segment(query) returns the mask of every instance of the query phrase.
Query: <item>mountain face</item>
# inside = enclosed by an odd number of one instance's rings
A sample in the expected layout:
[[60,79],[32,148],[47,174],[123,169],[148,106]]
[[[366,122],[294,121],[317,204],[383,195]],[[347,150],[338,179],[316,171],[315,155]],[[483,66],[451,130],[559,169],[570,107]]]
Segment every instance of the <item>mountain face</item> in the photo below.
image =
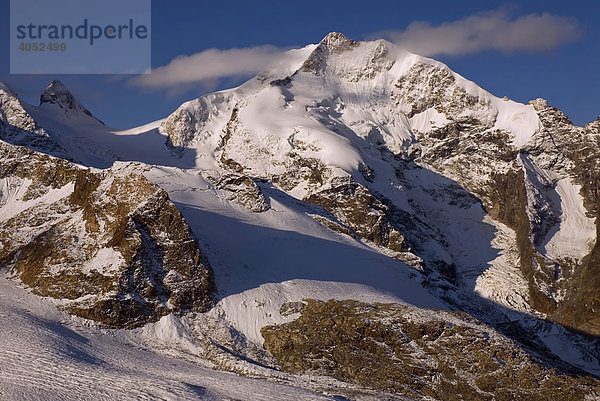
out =
[[[39,108],[22,102],[15,93],[0,85],[1,190],[0,201],[0,264],[36,294],[55,298],[66,311],[116,327],[148,326],[155,337],[171,321],[161,315],[178,314],[176,329],[202,346],[201,356],[226,369],[266,377],[300,373],[337,378],[363,395],[372,390],[417,399],[445,399],[446,394],[456,394],[456,399],[593,399],[599,395],[600,297],[598,231],[600,120],[576,128],[561,111],[539,98],[526,105],[492,95],[439,62],[403,51],[387,41],[357,42],[333,32],[317,44],[288,52],[286,62],[256,76],[238,88],[207,95],[186,103],[161,122],[122,132],[103,125],[58,82],[52,81],[42,95]],[[343,386],[318,379],[318,390],[353,393]],[[181,313],[190,310],[202,312],[190,317]]]
[[[597,336],[600,332],[600,318],[596,312],[599,304],[598,257],[598,230],[599,192],[600,184],[598,168],[600,121],[596,120],[583,127],[575,127],[561,111],[538,99],[532,103],[539,116],[544,128],[544,137],[539,139],[528,150],[543,169],[555,176],[543,184],[552,188],[560,195],[560,206],[553,205],[560,216],[560,228],[564,227],[565,234],[545,245],[551,260],[548,264],[550,272],[558,273],[553,281],[555,290],[551,295],[555,301],[551,306],[552,318],[563,324]],[[580,195],[574,212],[566,207],[574,196]],[[563,182],[568,180],[574,185],[570,195]],[[550,204],[556,197],[545,196],[544,201]],[[536,223],[534,229],[543,224]],[[529,207],[536,207],[535,203]]]

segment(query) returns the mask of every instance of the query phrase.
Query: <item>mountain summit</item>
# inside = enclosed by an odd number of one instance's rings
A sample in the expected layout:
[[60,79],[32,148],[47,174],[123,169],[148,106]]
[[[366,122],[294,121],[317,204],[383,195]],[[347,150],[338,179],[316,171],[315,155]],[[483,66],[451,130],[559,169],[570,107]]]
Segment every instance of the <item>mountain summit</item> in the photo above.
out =
[[40,106],[49,105],[55,105],[62,109],[65,114],[71,114],[81,112],[95,119],[103,124],[100,120],[96,119],[89,110],[84,107],[71,93],[65,86],[63,83],[57,80],[52,80],[44,90],[40,97]]

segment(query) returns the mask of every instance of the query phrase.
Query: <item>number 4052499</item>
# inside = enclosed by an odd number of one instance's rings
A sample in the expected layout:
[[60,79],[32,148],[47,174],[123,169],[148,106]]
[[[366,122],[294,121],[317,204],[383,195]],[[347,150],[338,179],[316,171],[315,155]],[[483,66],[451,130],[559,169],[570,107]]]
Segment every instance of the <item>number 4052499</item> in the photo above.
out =
[[19,45],[18,49],[22,51],[33,51],[37,52],[52,51],[66,51],[66,43],[62,42],[62,43],[57,42],[41,43],[43,42],[37,43],[23,42]]

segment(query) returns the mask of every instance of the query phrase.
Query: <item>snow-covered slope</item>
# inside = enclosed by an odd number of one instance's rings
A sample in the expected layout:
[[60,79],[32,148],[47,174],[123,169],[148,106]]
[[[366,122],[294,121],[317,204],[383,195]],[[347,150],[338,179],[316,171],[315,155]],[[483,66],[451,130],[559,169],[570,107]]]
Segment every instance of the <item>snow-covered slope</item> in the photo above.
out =
[[80,400],[84,399],[107,400],[230,400],[235,399],[260,400],[300,399],[307,400],[326,400],[331,398],[292,386],[248,378],[230,373],[216,371],[198,364],[161,355],[143,348],[143,336],[135,332],[111,331],[90,327],[56,310],[52,303],[29,293],[4,277],[0,277],[0,397],[5,400]]

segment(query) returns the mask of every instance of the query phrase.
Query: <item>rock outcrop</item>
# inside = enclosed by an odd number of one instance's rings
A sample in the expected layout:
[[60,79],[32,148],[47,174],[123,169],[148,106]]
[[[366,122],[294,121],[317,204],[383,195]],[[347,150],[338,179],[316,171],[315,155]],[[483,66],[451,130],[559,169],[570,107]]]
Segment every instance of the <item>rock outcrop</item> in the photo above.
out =
[[54,158],[0,142],[0,219],[0,267],[8,269],[36,294],[57,299],[63,308],[74,314],[103,323],[110,327],[134,327],[155,320],[170,312],[205,311],[211,304],[215,288],[211,268],[189,227],[166,193],[151,183],[131,166],[118,164],[107,170],[95,170],[83,168],[64,160]]

